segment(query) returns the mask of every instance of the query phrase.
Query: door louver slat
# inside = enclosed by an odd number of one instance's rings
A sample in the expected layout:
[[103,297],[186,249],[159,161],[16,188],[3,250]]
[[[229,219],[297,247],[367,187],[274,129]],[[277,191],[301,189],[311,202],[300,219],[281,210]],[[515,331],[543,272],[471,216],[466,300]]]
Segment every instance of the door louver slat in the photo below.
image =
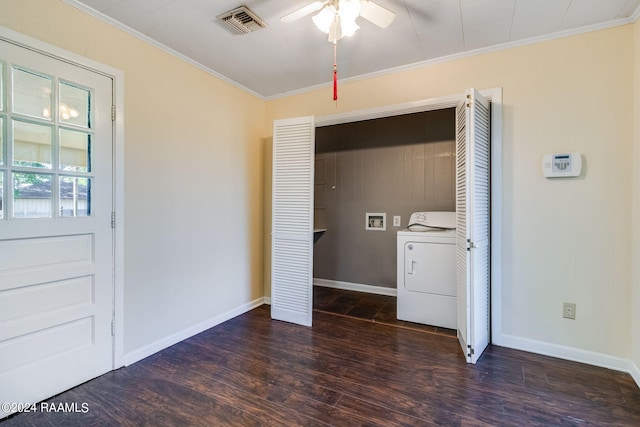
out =
[[313,216],[314,141],[315,129],[313,117],[304,117],[296,119],[280,120],[274,122],[273,143],[273,186],[272,199],[273,203],[272,234],[272,318],[310,326],[312,318]]
[[490,261],[489,257],[490,211],[490,120],[489,103],[475,89],[469,89],[466,101],[458,106],[456,112],[456,200],[457,222],[457,259],[458,337],[468,363],[475,363],[489,343],[489,273]]

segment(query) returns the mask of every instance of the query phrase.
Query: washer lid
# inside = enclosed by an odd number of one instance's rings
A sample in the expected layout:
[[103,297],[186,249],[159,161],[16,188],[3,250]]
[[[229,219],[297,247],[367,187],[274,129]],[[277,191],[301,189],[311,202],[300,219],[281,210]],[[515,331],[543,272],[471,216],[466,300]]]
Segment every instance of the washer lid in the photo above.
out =
[[411,215],[407,229],[414,231],[427,231],[434,228],[452,229],[456,228],[456,212],[446,212],[430,211],[428,212],[415,212]]
[[405,230],[397,232],[397,238],[402,239],[406,241],[441,241],[451,241],[455,242],[456,236],[456,230],[448,229],[430,229],[423,231],[417,231]]

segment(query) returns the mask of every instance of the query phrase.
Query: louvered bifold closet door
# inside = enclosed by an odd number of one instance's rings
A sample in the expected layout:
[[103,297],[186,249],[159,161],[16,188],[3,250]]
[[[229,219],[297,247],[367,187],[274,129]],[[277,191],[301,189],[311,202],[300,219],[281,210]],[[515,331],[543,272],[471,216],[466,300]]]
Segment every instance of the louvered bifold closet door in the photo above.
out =
[[457,294],[457,333],[460,344],[466,357],[468,353],[469,308],[468,301],[468,279],[470,275],[469,266],[470,254],[468,250],[467,232],[468,228],[467,203],[467,179],[469,175],[467,161],[467,103],[463,102],[456,107],[456,272]]
[[313,116],[274,121],[273,142],[272,239],[271,318],[308,326],[312,325],[312,281],[313,259],[313,182],[314,172],[315,126]]
[[470,260],[472,273],[470,303],[472,310],[470,341],[472,348],[471,363],[475,363],[489,344],[490,328],[490,274],[490,146],[490,106],[488,101],[476,91],[472,89],[468,92],[471,96],[470,117],[471,127],[469,135],[469,143],[471,161],[470,166],[471,176],[468,195],[473,200],[471,213],[472,219]]
[[475,363],[489,343],[489,291],[490,279],[489,275],[490,225],[490,103],[474,89],[468,89],[465,102],[457,108],[456,115],[456,200],[457,222],[457,262],[458,334],[459,340],[468,362]]

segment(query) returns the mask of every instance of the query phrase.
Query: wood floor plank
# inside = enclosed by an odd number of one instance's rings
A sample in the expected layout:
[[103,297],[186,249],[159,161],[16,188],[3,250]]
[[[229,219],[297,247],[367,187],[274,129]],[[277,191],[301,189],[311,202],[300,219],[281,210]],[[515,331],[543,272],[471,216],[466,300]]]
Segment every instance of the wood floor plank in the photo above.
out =
[[[350,373],[346,372],[342,372],[339,367],[335,366],[328,365],[323,368],[332,372],[340,372],[339,379],[342,380],[350,377]],[[447,386],[448,385],[445,383],[435,385],[437,390],[433,390],[436,394],[438,391],[442,392],[446,390]],[[420,395],[421,392],[428,393],[432,392],[428,388],[424,388],[419,391],[412,391],[411,394],[415,396]],[[451,402],[455,401],[456,396],[450,393],[444,393],[444,395],[452,397]],[[368,377],[375,376],[375,374],[364,372],[364,378]],[[344,384],[337,386],[331,383],[327,383],[326,385],[332,387],[343,387]],[[492,422],[500,421],[500,417],[498,420],[490,418],[486,420]],[[360,365],[357,372],[363,371],[364,365]],[[327,378],[316,378],[316,380],[321,381]],[[364,380],[356,378],[355,381],[357,382]],[[483,412],[482,415],[486,417],[487,413]],[[466,368],[468,366],[465,364],[461,365]],[[441,403],[447,404],[447,401]],[[459,371],[457,374],[460,375]],[[276,358],[279,359],[280,357]]]
[[87,403],[88,413],[22,413],[0,421],[0,427],[25,426],[165,426],[391,426],[561,426],[640,425],[640,391],[629,374],[490,345],[476,366],[466,364],[455,338],[372,323],[324,313],[314,313],[314,326],[310,328],[270,320],[269,307],[263,306],[170,347],[131,366],[107,374],[48,400],[49,403]]
[[[433,397],[429,400],[442,400],[437,407],[411,401],[416,392],[411,384],[401,381],[392,384],[388,375],[380,376],[381,366],[369,367],[365,364],[357,364],[352,369],[348,366],[351,362],[348,358],[344,360],[333,361],[337,356],[333,354],[325,355],[323,360],[314,362],[321,371],[327,373],[319,374],[314,370],[305,371],[302,367],[306,365],[299,360],[295,360],[294,365],[290,366],[282,363],[288,359],[281,354],[275,354],[273,359],[268,362],[272,365],[281,365],[277,368],[292,372],[304,378],[307,374],[312,380],[329,388],[339,389],[357,396],[364,402],[371,402],[377,404],[389,404],[388,392],[393,391],[398,400],[389,402],[394,406],[403,406],[404,410],[421,418],[425,417],[435,422],[442,417],[451,418],[452,412],[443,411],[442,408],[447,406],[454,411],[459,409],[455,401],[450,399],[451,394],[442,389],[448,386],[445,380],[437,386],[439,395]],[[362,382],[369,383],[374,382],[386,385],[383,387],[361,387]],[[482,413],[487,420],[493,422],[502,421],[502,417],[485,417],[492,412]],[[418,391],[417,396],[429,397],[429,387]],[[411,380],[411,371],[407,370],[407,380]],[[406,370],[403,365],[396,370]],[[286,352],[291,354],[291,346]],[[294,326],[282,326],[288,328]],[[462,366],[467,366],[463,362]]]

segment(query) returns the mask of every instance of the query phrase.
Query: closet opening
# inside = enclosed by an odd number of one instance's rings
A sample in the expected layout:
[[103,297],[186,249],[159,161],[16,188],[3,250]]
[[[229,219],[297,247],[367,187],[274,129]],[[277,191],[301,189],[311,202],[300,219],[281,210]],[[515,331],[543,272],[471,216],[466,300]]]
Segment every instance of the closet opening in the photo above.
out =
[[[455,189],[455,233],[457,338],[468,362],[475,363],[491,338],[493,343],[501,345],[501,242],[502,180],[501,176],[502,92],[500,87],[479,92],[471,87],[463,94],[322,117],[307,116],[275,120],[273,135],[273,165],[271,267],[271,315],[273,319],[312,326],[314,261],[314,246],[322,244],[330,228],[329,215],[317,214],[318,221],[314,222],[314,208],[323,209],[322,195],[315,202],[316,130],[349,123],[357,129],[367,121],[387,117],[400,121],[415,113],[434,112],[455,108]],[[381,233],[398,216],[402,228],[402,215],[391,215],[377,209],[373,212],[366,212],[361,224],[371,233]],[[379,179],[375,171],[359,177],[361,184],[353,183],[351,192],[374,192],[388,183]],[[393,148],[379,142],[373,149],[387,150]],[[402,126],[400,131],[390,131],[392,136],[411,131]],[[340,169],[340,173],[353,174],[356,167]],[[320,141],[319,154],[331,153]],[[345,255],[356,259],[358,250],[353,250]],[[336,162],[336,190],[340,184]],[[325,164],[325,186],[330,184]],[[335,162],[342,161],[337,151],[333,156]],[[393,289],[388,285],[373,287],[377,289]],[[356,138],[358,144],[363,144],[363,138]],[[322,177],[323,166],[317,168]],[[375,265],[371,260],[364,267]],[[359,159],[355,165],[368,161]]]
[[[397,319],[396,307],[398,266],[397,261],[397,232],[406,230],[412,213],[428,211],[455,212],[456,193],[455,182],[455,107],[318,127],[315,132],[314,213],[313,281],[314,285],[314,309],[402,327],[456,336],[455,329]],[[368,213],[376,213],[375,221],[384,222],[379,228],[371,227],[367,220]]]

